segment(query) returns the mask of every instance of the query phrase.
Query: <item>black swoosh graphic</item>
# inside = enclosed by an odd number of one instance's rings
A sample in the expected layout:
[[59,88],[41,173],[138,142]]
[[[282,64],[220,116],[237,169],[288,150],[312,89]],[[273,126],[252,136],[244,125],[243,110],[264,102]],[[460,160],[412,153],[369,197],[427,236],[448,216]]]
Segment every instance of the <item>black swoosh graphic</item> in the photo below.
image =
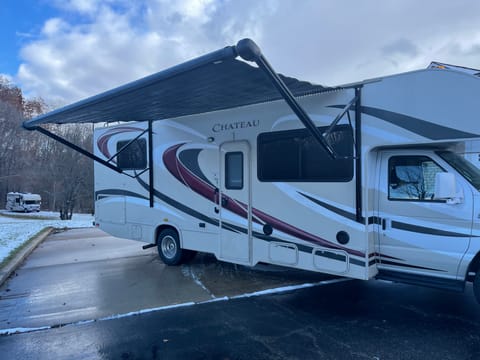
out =
[[441,272],[448,272],[444,270],[431,268],[420,266],[408,264],[395,262],[394,261],[384,260],[383,259],[379,261],[379,264],[383,264],[396,266],[410,268],[426,270]]
[[[217,219],[211,218],[186,206],[154,189],[154,193],[157,198],[162,201],[191,216],[216,226],[219,226],[219,222]],[[224,222],[222,222],[222,227],[227,230],[242,233],[247,233],[246,229],[235,225]],[[270,242],[274,241],[277,242],[284,242],[283,240],[270,236],[265,235],[257,232],[253,232],[253,236],[259,239]],[[305,252],[311,254],[313,250],[313,247],[300,244],[295,244],[299,251]],[[365,265],[365,261],[354,259],[350,257],[350,263],[356,265],[364,267]],[[147,190],[149,190],[149,186],[138,176],[137,180],[141,186]],[[326,253],[323,255],[316,255],[318,256],[331,257]],[[370,267],[374,262],[371,261],[369,264]],[[335,258],[334,256],[330,258]]]
[[[460,237],[467,238],[472,236],[469,234],[465,234],[447,231],[405,223],[396,221],[391,221],[392,227],[401,230],[431,235],[438,236]],[[355,220],[355,216],[354,214],[335,207],[319,200],[311,197],[300,192],[298,193],[314,203],[350,220]],[[381,224],[381,218],[373,216],[368,218],[368,224]]]
[[182,151],[178,154],[180,161],[195,175],[201,179],[205,182],[213,187],[215,187],[207,178],[204,174],[199,165],[198,160],[199,153],[203,150],[201,149],[187,149]]
[[142,199],[147,200],[150,198],[130,191],[118,189],[105,189],[95,192],[95,199],[97,199],[102,196],[106,197],[109,196],[113,195],[113,196],[117,195],[133,197]]
[[[368,115],[376,117],[385,121],[432,140],[439,140],[457,138],[466,138],[479,137],[480,135],[466,132],[436,124],[428,121],[402,114],[378,108],[366,106],[361,106],[361,112]],[[332,105],[328,107],[343,109],[346,105]],[[351,110],[355,110],[354,105]]]
[[415,225],[410,224],[401,222],[394,221],[392,220],[391,224],[392,228],[395,228],[401,230],[431,235],[440,236],[456,237],[465,238],[469,238],[472,236],[469,234],[465,234],[447,231],[436,229]]

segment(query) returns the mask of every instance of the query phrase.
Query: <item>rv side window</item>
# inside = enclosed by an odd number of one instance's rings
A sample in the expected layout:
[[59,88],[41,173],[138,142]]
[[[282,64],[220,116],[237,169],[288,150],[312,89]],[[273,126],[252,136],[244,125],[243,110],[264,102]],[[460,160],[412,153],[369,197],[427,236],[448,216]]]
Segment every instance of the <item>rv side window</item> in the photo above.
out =
[[[353,179],[353,139],[351,127],[347,125],[337,125],[327,140],[333,148],[344,159],[331,159],[324,149],[310,134],[306,129],[272,132],[259,134],[257,141],[257,175],[260,181],[306,182],[347,182]],[[324,132],[327,128],[319,128],[320,132]]]
[[[146,139],[138,139],[130,144],[128,143],[132,140],[121,141],[117,142],[117,152],[124,148],[117,156],[117,166],[123,170],[138,170],[145,169],[147,166]],[[130,145],[126,146],[128,144]]]
[[243,189],[243,152],[230,152],[225,154],[225,188],[228,189],[238,190]]
[[445,171],[432,160],[425,156],[394,156],[389,159],[389,175],[388,184],[389,200],[434,201],[435,177],[436,173]]

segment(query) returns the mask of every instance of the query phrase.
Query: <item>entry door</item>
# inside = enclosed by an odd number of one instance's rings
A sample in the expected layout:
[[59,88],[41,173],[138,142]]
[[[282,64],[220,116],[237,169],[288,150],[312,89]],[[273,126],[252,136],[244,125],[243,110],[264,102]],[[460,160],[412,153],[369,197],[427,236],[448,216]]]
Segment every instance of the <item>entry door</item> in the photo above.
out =
[[379,269],[425,276],[431,276],[454,279],[457,274],[459,264],[469,245],[472,221],[472,194],[468,187],[457,179],[457,190],[463,193],[463,200],[455,205],[434,198],[435,180],[435,173],[448,171],[446,164],[429,152],[398,151],[381,153],[381,162],[379,171],[378,216],[380,220],[378,237],[381,263],[378,265]]
[[230,261],[240,263],[249,263],[250,259],[252,226],[251,221],[250,162],[250,147],[246,141],[224,143],[220,147],[220,191],[218,200],[218,204],[220,221],[220,258]]

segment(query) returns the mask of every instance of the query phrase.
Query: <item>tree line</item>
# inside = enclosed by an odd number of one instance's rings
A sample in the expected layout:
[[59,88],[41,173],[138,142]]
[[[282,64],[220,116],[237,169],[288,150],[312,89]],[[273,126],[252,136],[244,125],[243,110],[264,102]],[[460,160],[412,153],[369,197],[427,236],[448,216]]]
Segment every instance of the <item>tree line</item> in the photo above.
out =
[[[59,211],[61,218],[66,219],[71,218],[72,211],[93,213],[93,161],[52,139],[35,131],[25,130],[22,126],[23,121],[48,111],[49,107],[42,98],[27,99],[23,94],[21,89],[3,77],[0,78],[0,208],[4,208],[7,192],[27,192],[40,194],[42,198],[42,210]],[[93,129],[91,125],[82,124],[56,125],[45,125],[48,130],[90,151],[92,150]]]

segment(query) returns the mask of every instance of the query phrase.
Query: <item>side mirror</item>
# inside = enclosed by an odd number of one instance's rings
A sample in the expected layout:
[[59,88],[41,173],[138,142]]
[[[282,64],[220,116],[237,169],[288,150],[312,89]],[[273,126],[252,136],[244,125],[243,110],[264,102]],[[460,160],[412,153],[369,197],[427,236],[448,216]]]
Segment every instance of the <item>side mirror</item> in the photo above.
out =
[[457,193],[455,175],[451,173],[441,172],[435,174],[435,187],[434,198],[437,200],[447,200],[447,203],[452,204],[462,203],[461,202],[463,196],[462,196]]

